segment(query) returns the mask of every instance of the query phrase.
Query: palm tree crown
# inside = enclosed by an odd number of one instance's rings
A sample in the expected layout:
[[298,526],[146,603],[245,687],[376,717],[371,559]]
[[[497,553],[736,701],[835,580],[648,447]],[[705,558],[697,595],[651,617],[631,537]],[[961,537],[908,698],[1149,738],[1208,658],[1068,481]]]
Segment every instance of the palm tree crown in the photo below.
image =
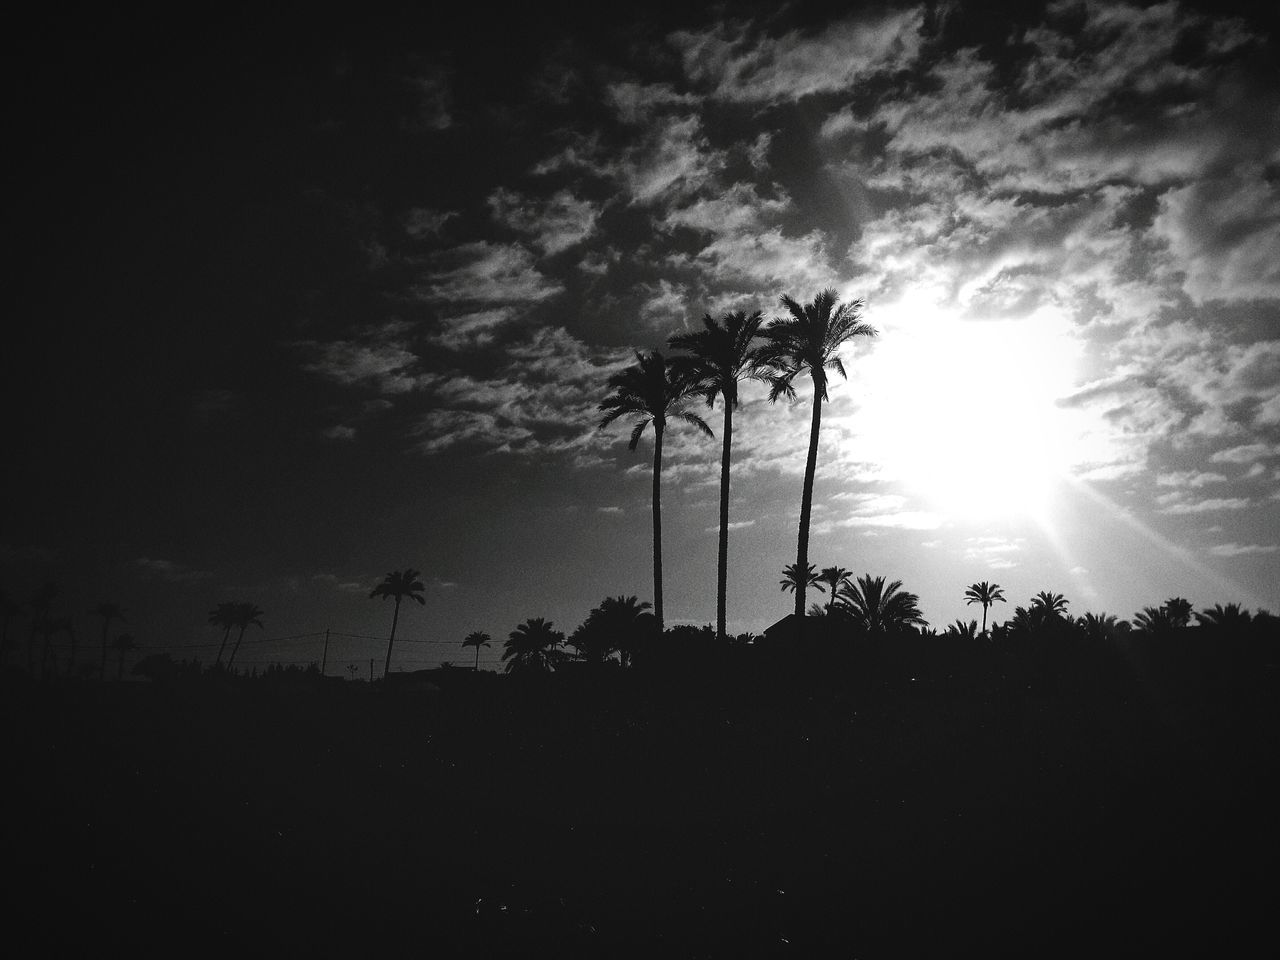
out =
[[681,419],[712,437],[712,431],[702,419],[686,409],[683,402],[689,396],[692,385],[688,377],[667,363],[661,352],[636,353],[637,362],[612,376],[608,383],[612,393],[598,405],[605,414],[600,423],[600,428],[604,428],[620,417],[633,416],[635,420],[628,447],[634,452],[646,427],[652,422],[655,437],[652,485],[654,607],[659,633],[663,625],[661,516],[660,485],[663,437],[668,419]]
[[816,578],[818,589],[823,589],[819,584],[825,584],[829,589],[830,600],[826,606],[826,613],[832,613],[837,600],[837,592],[840,586],[848,581],[852,575],[852,571],[838,566],[823,568]]
[[901,590],[903,581],[897,580],[886,583],[886,577],[873,577],[868,574],[857,579],[856,584],[847,582],[841,586],[839,593],[840,609],[865,631],[876,633],[896,631],[906,627],[927,624],[918,606],[919,598],[916,594]]
[[[809,444],[803,483],[797,546],[797,569],[804,570],[808,565],[808,543],[813,489],[821,421],[821,403],[827,399],[827,369],[834,369],[847,379],[847,374],[839,353],[841,346],[856,338],[874,336],[876,331],[861,320],[862,300],[839,304],[834,290],[827,289],[820,292],[811,303],[803,305],[786,295],[780,301],[791,316],[772,320],[762,332],[765,341],[755,354],[759,368],[769,370],[770,400],[775,402],[780,396],[795,399],[794,379],[806,370],[811,375],[814,389]],[[803,584],[796,592],[795,615],[803,619],[805,611],[805,592]]]
[[504,644],[503,660],[507,662],[506,673],[545,673],[551,671],[563,656],[561,649],[565,640],[563,632],[554,630],[552,623],[542,618],[534,618],[526,621],[513,630]]
[[741,379],[760,379],[753,346],[759,334],[762,318],[760,310],[750,314],[740,311],[724,315],[723,326],[708,314],[703,319],[704,330],[671,336],[669,343],[672,348],[687,351],[687,355],[676,355],[670,363],[680,377],[689,383],[692,392],[703,395],[710,407],[718,396],[722,398],[724,408],[722,438],[719,532],[717,566],[717,637],[722,643],[726,637],[728,525],[733,413],[738,404],[738,386]]
[[806,586],[812,585],[822,593],[825,589],[817,582],[819,577],[814,564],[807,564],[803,575],[798,574],[799,568],[796,564],[788,564],[783,567],[783,576],[780,582],[781,591],[788,592],[802,591]]

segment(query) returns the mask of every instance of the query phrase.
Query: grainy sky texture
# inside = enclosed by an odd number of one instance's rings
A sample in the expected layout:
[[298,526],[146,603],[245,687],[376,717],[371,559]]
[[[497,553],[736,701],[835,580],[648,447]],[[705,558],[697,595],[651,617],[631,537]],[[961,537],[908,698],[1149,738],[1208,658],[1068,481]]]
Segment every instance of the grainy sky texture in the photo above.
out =
[[[811,560],[904,580],[936,627],[965,615],[963,588],[983,578],[1003,584],[1012,606],[1047,588],[1068,596],[1071,612],[1132,613],[1169,597],[1280,608],[1280,60],[1273,18],[1239,4],[963,4],[743,7],[584,20],[537,5],[514,20],[345,22],[221,15],[197,31],[184,21],[46,19],[11,62],[13,324],[4,351],[9,495],[0,540],[0,588],[20,601],[47,578],[61,584],[60,613],[85,619],[101,599],[122,602],[144,647],[215,641],[204,617],[218,601],[250,599],[266,611],[264,636],[333,629],[385,635],[391,610],[366,594],[392,568],[423,570],[427,605],[406,610],[402,637],[442,642],[405,648],[401,669],[471,657],[455,645],[473,629],[501,638],[525,617],[544,616],[569,631],[607,594],[650,596],[649,440],[629,454],[626,429],[596,430],[608,375],[710,313],[756,308],[776,316],[781,293],[806,301],[825,286],[859,299],[880,337],[845,350],[850,380],[833,383],[819,451]],[[790,609],[777,579],[793,557],[811,394],[773,406],[758,386],[747,387],[735,426],[729,629],[759,631]],[[714,621],[719,443],[673,426],[664,473],[667,623]]]

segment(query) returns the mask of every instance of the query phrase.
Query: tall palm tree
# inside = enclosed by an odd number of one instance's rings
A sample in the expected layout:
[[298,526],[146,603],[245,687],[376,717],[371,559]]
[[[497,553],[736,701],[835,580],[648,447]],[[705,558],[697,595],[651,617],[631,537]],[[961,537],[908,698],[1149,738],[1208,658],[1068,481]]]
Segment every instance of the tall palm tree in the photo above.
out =
[[108,634],[111,623],[115,620],[127,625],[127,621],[119,604],[107,600],[98,604],[94,611],[96,615],[102,618],[101,653],[100,679],[105,680],[105,675],[108,645]]
[[234,604],[234,618],[233,623],[238,629],[238,636],[228,660],[228,670],[232,667],[247,628],[252,625],[262,628],[261,618],[265,613],[254,604],[247,601]]
[[118,652],[118,660],[117,681],[122,681],[123,673],[124,660],[126,653],[137,648],[137,644],[132,636],[126,633],[118,635],[112,643],[113,648]]
[[477,631],[469,634],[461,643],[464,648],[470,646],[475,648],[475,661],[474,670],[478,672],[478,663],[479,649],[482,647],[489,647],[491,644],[491,639],[488,634]]
[[[854,338],[876,336],[876,331],[861,320],[862,300],[840,304],[833,289],[820,291],[811,303],[802,305],[786,295],[780,300],[791,316],[774,319],[762,332],[766,341],[757,353],[758,364],[770,371],[770,401],[776,401],[780,396],[795,399],[794,379],[805,371],[810,374],[814,390],[809,444],[804,477],[798,533],[796,568],[802,571],[808,567],[808,545],[813,489],[821,421],[821,404],[827,400],[828,367],[848,378],[839,353],[840,348]],[[805,588],[796,589],[795,616],[803,619],[805,611]]]
[[820,583],[828,586],[830,598],[826,606],[827,615],[833,613],[837,600],[837,591],[842,584],[847,583],[852,575],[852,571],[838,566],[831,566],[821,570],[815,579]]
[[671,366],[692,383],[694,392],[702,394],[710,407],[718,396],[722,399],[724,408],[721,463],[717,581],[717,637],[723,644],[726,636],[728,526],[733,413],[739,402],[738,387],[741,380],[761,378],[756,368],[754,346],[762,321],[762,313],[758,311],[748,315],[744,310],[724,315],[723,326],[708,314],[703,319],[704,330],[672,336],[668,341],[671,348],[687,351],[687,355],[672,357]]
[[652,487],[654,608],[659,635],[663,628],[663,613],[660,485],[663,439],[668,419],[681,419],[713,437],[711,429],[701,418],[687,410],[682,403],[689,395],[691,383],[667,362],[661,352],[654,351],[648,354],[636,353],[637,362],[610,378],[609,385],[613,393],[598,405],[605,414],[600,424],[601,429],[622,416],[635,416],[635,420],[628,448],[634,452],[646,427],[652,422],[654,431],[654,449]]
[[384,678],[389,675],[391,659],[400,606],[403,599],[410,598],[421,605],[425,605],[423,594],[426,585],[419,579],[420,572],[408,567],[404,571],[394,571],[386,575],[381,583],[370,592],[369,598],[392,598],[394,602],[393,619],[384,669]]
[[996,602],[1007,602],[1001,587],[997,584],[982,581],[974,584],[967,588],[964,594],[966,605],[977,603],[982,604],[983,616],[981,632],[985,635],[986,629],[988,608]]
[[551,671],[560,660],[565,637],[562,632],[554,630],[552,623],[542,618],[534,618],[526,621],[513,630],[504,644],[503,660],[507,662],[506,673],[546,673]]
[[237,603],[225,602],[220,604],[208,614],[208,624],[224,628],[224,633],[214,665],[219,664],[226,647],[231,629],[235,626]]
[[872,577],[868,574],[857,579],[856,583],[846,582],[839,590],[842,611],[864,630],[873,633],[893,632],[910,626],[927,625],[918,606],[919,595],[902,590],[902,580],[897,580],[886,583],[886,577]]

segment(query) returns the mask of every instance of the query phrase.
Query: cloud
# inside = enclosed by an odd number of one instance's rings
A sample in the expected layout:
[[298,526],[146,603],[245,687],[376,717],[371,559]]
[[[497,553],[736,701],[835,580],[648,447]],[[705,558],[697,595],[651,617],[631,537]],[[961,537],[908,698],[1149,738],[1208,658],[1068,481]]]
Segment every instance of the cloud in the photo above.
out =
[[556,254],[580,243],[594,233],[601,211],[589,201],[578,198],[566,190],[561,190],[546,198],[533,198],[501,187],[489,195],[488,202],[494,219],[519,232],[532,235],[534,244],[546,254]]
[[437,66],[428,66],[415,75],[405,76],[404,82],[416,97],[415,112],[401,122],[405,130],[415,132],[431,132],[445,130],[452,126],[451,104],[452,100],[450,80],[447,69]]
[[751,24],[730,21],[705,31],[679,31],[668,39],[682,58],[685,74],[712,99],[742,103],[772,103],[797,100],[811,95],[846,90],[872,73],[894,70],[909,63],[917,55],[922,15],[919,9],[840,21],[816,33],[789,32],[779,37],[757,38]]
[[1169,486],[1199,488],[1207,485],[1227,482],[1228,478],[1222,474],[1211,472],[1181,471],[1177,472],[1160,474],[1156,476],[1156,484],[1163,486]]
[[407,235],[416,240],[434,237],[438,237],[442,232],[445,225],[449,220],[458,216],[457,212],[451,211],[442,212],[427,208],[413,207],[406,212],[402,219],[403,227]]
[[1265,458],[1280,456],[1280,445],[1272,444],[1252,443],[1219,450],[1211,455],[1210,460],[1216,463],[1230,463],[1239,464],[1252,463]]
[[146,557],[139,557],[134,562],[135,568],[146,577],[163,580],[172,583],[194,582],[211,578],[213,573],[207,571],[196,569],[165,559]]
[[438,320],[439,328],[431,337],[434,342],[456,351],[470,350],[486,346],[492,343],[498,330],[519,316],[514,308],[502,306],[443,317]]
[[1222,557],[1231,557],[1265,555],[1275,553],[1280,550],[1280,546],[1275,545],[1241,544],[1231,542],[1210,547],[1208,552],[1213,556]]
[[408,325],[401,321],[390,321],[382,325],[357,332],[353,338],[328,342],[302,341],[295,346],[313,358],[303,365],[303,369],[317,374],[341,385],[369,387],[384,395],[404,394],[419,389],[423,384],[418,357],[410,348],[407,341]]
[[492,304],[503,303],[531,303],[544,300],[562,292],[562,285],[540,273],[529,250],[520,245],[476,241],[458,246],[433,257],[432,267],[419,282],[411,286],[410,293],[414,298],[427,302]]
[[1179,491],[1157,497],[1158,508],[1157,512],[1172,515],[1181,515],[1242,509],[1251,505],[1251,501],[1246,498],[1210,498],[1194,501],[1184,499],[1184,494]]
[[1184,288],[1195,301],[1280,298],[1280,190],[1258,170],[1249,175],[1199,181],[1164,193],[1160,199],[1160,211],[1153,224],[1154,232],[1166,240],[1175,262],[1185,274]]

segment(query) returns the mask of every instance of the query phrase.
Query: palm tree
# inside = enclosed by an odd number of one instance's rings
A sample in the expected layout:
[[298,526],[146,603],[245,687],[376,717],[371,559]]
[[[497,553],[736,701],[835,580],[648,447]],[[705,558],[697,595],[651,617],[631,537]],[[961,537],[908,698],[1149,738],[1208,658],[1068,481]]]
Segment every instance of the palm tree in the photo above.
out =
[[[847,380],[847,375],[839,354],[840,347],[856,337],[875,336],[876,330],[861,321],[862,300],[839,305],[834,289],[820,291],[811,303],[802,305],[785,295],[780,301],[790,314],[790,318],[775,318],[762,332],[766,342],[756,353],[758,365],[771,371],[770,402],[781,396],[795,399],[794,379],[807,370],[811,376],[814,390],[809,444],[804,477],[798,533],[796,569],[807,570],[809,530],[821,419],[821,403],[827,399],[827,368],[835,369]],[[802,627],[805,610],[805,590],[802,584],[796,591],[794,612]]]
[[1225,606],[1218,604],[1194,615],[1199,625],[1203,626],[1229,628],[1245,626],[1251,622],[1252,616],[1248,610],[1235,603],[1230,603]]
[[509,634],[509,638],[504,644],[503,660],[507,662],[506,673],[546,673],[552,670],[563,655],[560,649],[564,642],[564,634],[553,629],[553,624],[543,618],[534,618],[526,621]]
[[722,440],[717,587],[717,637],[723,644],[726,634],[728,527],[733,413],[739,402],[738,385],[742,379],[760,379],[756,369],[753,344],[759,334],[762,318],[760,310],[750,314],[739,311],[724,315],[723,326],[708,314],[703,317],[703,331],[672,336],[668,341],[671,348],[688,351],[688,355],[672,357],[671,365],[684,378],[694,384],[693,391],[704,396],[710,407],[719,395],[724,404],[724,422]]
[[101,656],[100,679],[105,680],[105,674],[108,645],[108,634],[111,622],[117,620],[127,625],[127,621],[119,604],[113,602],[105,601],[98,604],[94,612],[102,618]]
[[491,644],[491,639],[489,635],[485,633],[476,631],[469,634],[462,642],[463,647],[471,646],[475,648],[475,664],[474,668],[478,673],[478,663],[479,649],[482,647],[489,647]]
[[868,574],[858,578],[855,584],[846,581],[839,590],[840,609],[847,615],[863,630],[873,633],[895,632],[910,626],[927,625],[918,606],[919,595],[902,590],[902,580],[897,580],[887,583],[885,577],[872,577]]
[[663,437],[668,419],[681,419],[713,437],[711,429],[701,418],[685,409],[681,402],[689,395],[691,385],[688,380],[667,363],[661,352],[636,353],[637,362],[609,379],[612,394],[599,404],[599,409],[606,412],[599,426],[604,427],[620,417],[630,415],[636,417],[628,448],[634,452],[646,427],[652,422],[655,439],[652,484],[654,608],[659,635],[663,628],[663,616],[660,485]]
[[652,634],[655,621],[654,615],[647,612],[652,606],[646,601],[639,601],[636,596],[607,597],[596,608],[592,609],[585,621],[574,632],[568,641],[583,659],[594,662],[602,662],[616,651],[623,666],[629,665],[632,656]]
[[986,629],[988,608],[996,602],[1007,602],[1001,587],[997,584],[993,584],[986,581],[973,584],[965,590],[966,605],[980,603],[983,609],[982,634],[986,635]]
[[978,625],[976,619],[966,622],[961,619],[957,618],[955,622],[946,628],[944,635],[949,638],[959,640],[973,641],[979,636]]
[[1133,616],[1134,629],[1139,633],[1149,636],[1166,636],[1173,632],[1179,625],[1166,606],[1156,607],[1147,606]]
[[252,625],[262,628],[261,618],[265,613],[254,604],[247,602],[234,603],[234,624],[238,629],[238,637],[228,661],[228,670],[232,667],[247,628]]
[[1029,613],[1042,621],[1060,619],[1066,611],[1069,601],[1062,595],[1047,591],[1040,591],[1033,597],[1030,604]]
[[377,597],[394,599],[394,608],[393,619],[384,669],[384,678],[388,676],[401,601],[407,597],[417,602],[421,605],[425,605],[425,600],[422,594],[425,589],[424,583],[419,579],[420,572],[407,567],[404,571],[394,571],[386,575],[381,583],[374,588],[369,595],[371,599]]
[[1171,621],[1178,627],[1185,627],[1190,624],[1193,612],[1192,604],[1184,598],[1178,597],[1169,598],[1162,606],[1168,613]]
[[1077,619],[1076,624],[1083,632],[1087,639],[1097,642],[1114,639],[1126,633],[1130,628],[1128,621],[1118,620],[1117,616],[1104,613],[1095,614],[1088,611],[1084,616]]
[[112,643],[113,648],[118,652],[118,662],[117,681],[122,681],[123,673],[124,660],[126,653],[137,648],[134,638],[129,634],[119,634]]
[[224,633],[214,665],[220,664],[232,628],[236,622],[236,612],[237,604],[228,602],[218,604],[216,608],[208,614],[208,624],[223,627]]
[[[816,578],[819,583],[828,585],[830,598],[826,606],[826,614],[832,614],[837,600],[837,592],[840,586],[848,581],[852,575],[852,571],[838,566],[823,568]],[[818,589],[824,589],[815,583]]]
[[817,583],[818,575],[814,564],[807,564],[804,574],[799,574],[797,564],[788,564],[783,567],[783,576],[780,582],[780,589],[784,592],[791,592],[802,591],[808,585],[813,585],[822,592],[824,588]]

